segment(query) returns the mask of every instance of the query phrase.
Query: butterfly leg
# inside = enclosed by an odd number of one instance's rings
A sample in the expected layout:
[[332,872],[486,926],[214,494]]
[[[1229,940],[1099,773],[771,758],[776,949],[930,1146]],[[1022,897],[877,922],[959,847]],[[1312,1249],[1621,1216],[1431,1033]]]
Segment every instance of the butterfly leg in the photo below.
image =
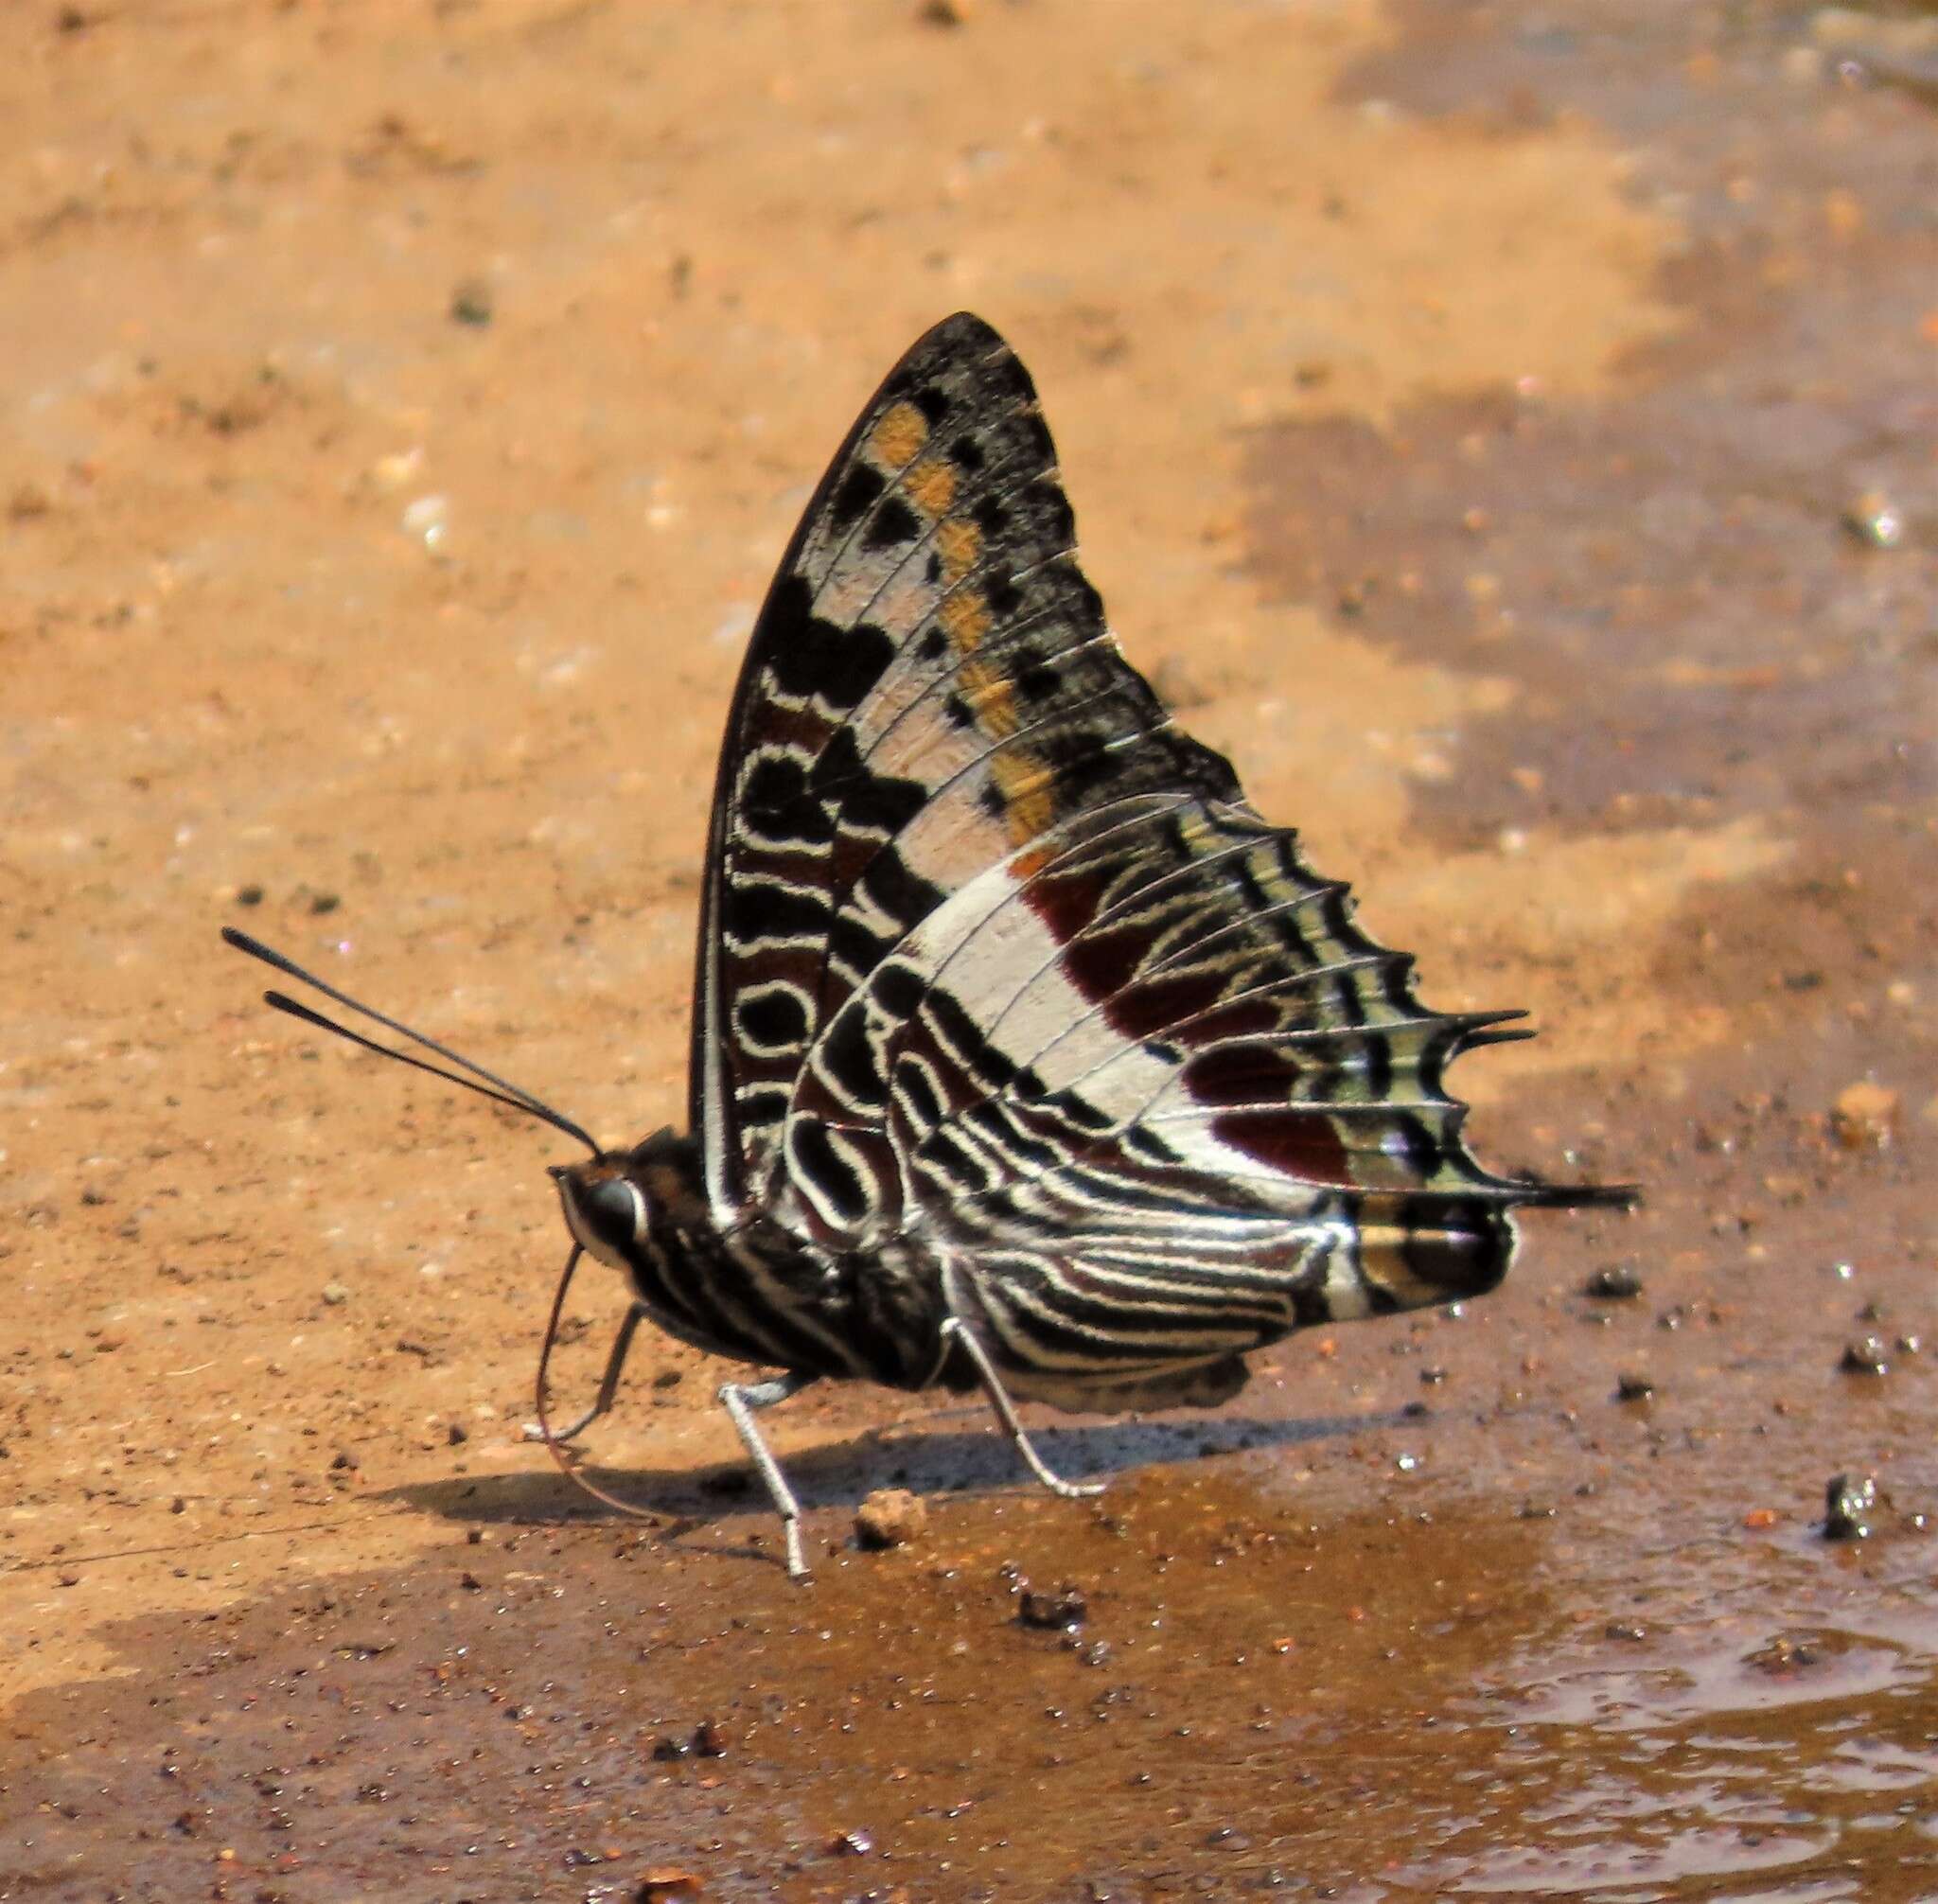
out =
[[809,1571],[803,1560],[800,1531],[801,1508],[780,1468],[766,1444],[754,1420],[755,1412],[778,1404],[812,1384],[817,1377],[791,1371],[757,1384],[725,1384],[717,1393],[784,1523],[788,1576],[797,1581],[808,1578]]
[[[588,1411],[569,1426],[554,1431],[550,1438],[555,1443],[565,1443],[574,1438],[611,1408],[625,1360],[639,1325],[646,1312],[636,1303],[626,1313],[614,1338],[593,1403]],[[529,1440],[544,1440],[546,1437],[542,1426],[535,1421],[524,1424],[524,1437]]]
[[1065,1498],[1083,1498],[1103,1492],[1104,1483],[1070,1483],[1053,1472],[1035,1452],[1018,1418],[1013,1405],[982,1345],[960,1317],[950,1316],[942,1323],[940,1332],[945,1343],[952,1339],[959,1342],[971,1361],[986,1395],[1002,1426],[1035,1478],[1050,1491]]

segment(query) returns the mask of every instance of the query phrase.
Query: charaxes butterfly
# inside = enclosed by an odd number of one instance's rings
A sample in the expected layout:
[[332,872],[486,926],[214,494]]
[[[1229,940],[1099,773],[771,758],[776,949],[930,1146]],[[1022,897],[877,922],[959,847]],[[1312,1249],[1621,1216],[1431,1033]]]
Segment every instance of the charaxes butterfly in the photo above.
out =
[[[1076,556],[1073,520],[1031,379],[999,334],[965,312],[924,335],[867,405],[807,506],[757,622],[727,721],[705,861],[686,1133],[608,1152],[533,1097],[379,1014],[368,1013],[589,1145],[590,1160],[554,1171],[573,1244],[553,1314],[582,1250],[622,1272],[633,1296],[590,1413],[546,1439],[561,1443],[609,1405],[638,1322],[778,1377],[719,1392],[784,1522],[789,1573],[804,1576],[797,1506],[753,1416],[820,1378],[863,1378],[905,1390],[981,1388],[1040,1480],[1073,1494],[1031,1452],[1010,1398],[1087,1411],[1223,1402],[1246,1383],[1245,1355],[1298,1329],[1471,1296],[1496,1285],[1511,1260],[1516,1206],[1627,1203],[1629,1191],[1494,1176],[1469,1153],[1442,1074],[1463,1049],[1528,1033],[1499,1029],[1521,1013],[1440,1014],[1415,997],[1411,961],[1357,927],[1348,889],[1309,870],[1294,837],[1251,808],[1227,760],[1186,735],[1120,652]],[[252,939],[230,941],[368,1014]],[[279,1007],[341,1031],[278,993]]]

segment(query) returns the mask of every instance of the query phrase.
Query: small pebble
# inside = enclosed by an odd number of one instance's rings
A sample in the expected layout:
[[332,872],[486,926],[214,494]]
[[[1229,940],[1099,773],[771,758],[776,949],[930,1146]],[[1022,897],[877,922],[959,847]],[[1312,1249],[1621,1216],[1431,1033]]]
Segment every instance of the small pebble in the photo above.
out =
[[1876,1506],[1876,1479],[1868,1474],[1855,1477],[1847,1473],[1839,1473],[1826,1484],[1824,1538],[1833,1541],[1861,1540],[1869,1536]]
[[1901,510],[1886,493],[1876,489],[1863,492],[1850,501],[1842,510],[1841,522],[1847,533],[1861,546],[1877,550],[1892,550],[1900,546],[1904,538],[1904,522]]
[[488,282],[476,278],[468,278],[459,283],[452,291],[449,308],[450,317],[457,323],[481,327],[490,325],[494,312],[493,293]]
[[701,1720],[690,1735],[684,1737],[672,1734],[662,1735],[654,1744],[651,1754],[652,1759],[661,1762],[678,1762],[692,1757],[721,1757],[728,1752],[731,1740],[725,1728],[710,1719]]
[[1745,1663],[1761,1671],[1773,1676],[1788,1677],[1817,1665],[1822,1655],[1817,1646],[1809,1638],[1779,1635],[1767,1645],[1745,1656]]
[[874,1849],[874,1842],[871,1833],[865,1829],[856,1828],[838,1833],[831,1839],[828,1847],[831,1854],[840,1856],[865,1856]]
[[1615,1394],[1617,1400],[1626,1402],[1641,1402],[1652,1398],[1654,1391],[1654,1381],[1647,1374],[1637,1371],[1628,1371],[1619,1375]]
[[1900,1103],[1898,1092],[1869,1081],[1859,1081],[1841,1091],[1830,1110],[1831,1128],[1841,1146],[1847,1151],[1888,1148],[1894,1139]]
[[908,1490],[900,1489],[874,1490],[858,1507],[854,1523],[857,1543],[866,1550],[878,1551],[905,1545],[925,1530],[928,1520],[925,1502]]
[[705,1895],[703,1883],[696,1874],[672,1867],[650,1867],[638,1880],[632,1895],[632,1904],[699,1904]]
[[1890,1366],[1888,1350],[1882,1339],[1874,1335],[1855,1340],[1846,1345],[1840,1362],[1840,1368],[1846,1373],[1876,1377],[1888,1374]]
[[1021,1624],[1039,1629],[1066,1629],[1082,1625],[1087,1618],[1087,1599],[1082,1589],[1066,1582],[1053,1591],[1043,1591],[1024,1586],[1019,1593],[1017,1617]]
[[351,1291],[340,1282],[333,1281],[325,1285],[321,1292],[321,1300],[326,1306],[340,1306],[349,1299]]
[[1643,1292],[1643,1282],[1636,1271],[1627,1264],[1610,1264],[1597,1269],[1589,1277],[1583,1286],[1583,1294],[1593,1300],[1628,1300],[1637,1298]]

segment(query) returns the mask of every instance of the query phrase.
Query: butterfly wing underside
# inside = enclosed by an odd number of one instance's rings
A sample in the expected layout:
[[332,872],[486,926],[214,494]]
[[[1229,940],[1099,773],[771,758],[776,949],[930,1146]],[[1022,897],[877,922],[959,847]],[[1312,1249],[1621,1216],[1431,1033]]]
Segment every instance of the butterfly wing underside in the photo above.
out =
[[961,313],[920,339],[866,408],[811,501],[758,621],[731,714],[715,796],[700,934],[692,1109],[717,1221],[755,1206],[830,1249],[922,1248],[1022,1392],[1066,1400],[1222,1362],[1306,1323],[1438,1301],[1492,1285],[1507,1264],[1513,1205],[1592,1195],[1491,1176],[1468,1153],[1443,1067],[1501,1018],[1436,1014],[1414,997],[1410,961],[1360,931],[1346,890],[1304,866],[1292,835],[1257,816],[1225,759],[1184,734],[1119,650],[1076,558],[1073,521],[1031,379],[995,330]]

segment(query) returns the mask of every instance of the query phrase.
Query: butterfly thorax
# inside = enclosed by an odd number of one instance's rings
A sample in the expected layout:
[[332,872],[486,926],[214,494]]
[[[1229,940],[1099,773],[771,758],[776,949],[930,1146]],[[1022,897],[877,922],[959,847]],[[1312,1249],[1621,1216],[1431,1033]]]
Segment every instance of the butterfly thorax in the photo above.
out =
[[624,1274],[635,1300],[660,1328],[700,1349],[739,1361],[834,1378],[857,1377],[902,1388],[925,1388],[936,1378],[945,1308],[935,1267],[921,1252],[897,1247],[863,1253],[831,1251],[803,1239],[751,1206],[725,1223],[717,1222],[704,1192],[698,1145],[663,1130],[634,1147],[554,1172],[568,1228],[588,1253]]

